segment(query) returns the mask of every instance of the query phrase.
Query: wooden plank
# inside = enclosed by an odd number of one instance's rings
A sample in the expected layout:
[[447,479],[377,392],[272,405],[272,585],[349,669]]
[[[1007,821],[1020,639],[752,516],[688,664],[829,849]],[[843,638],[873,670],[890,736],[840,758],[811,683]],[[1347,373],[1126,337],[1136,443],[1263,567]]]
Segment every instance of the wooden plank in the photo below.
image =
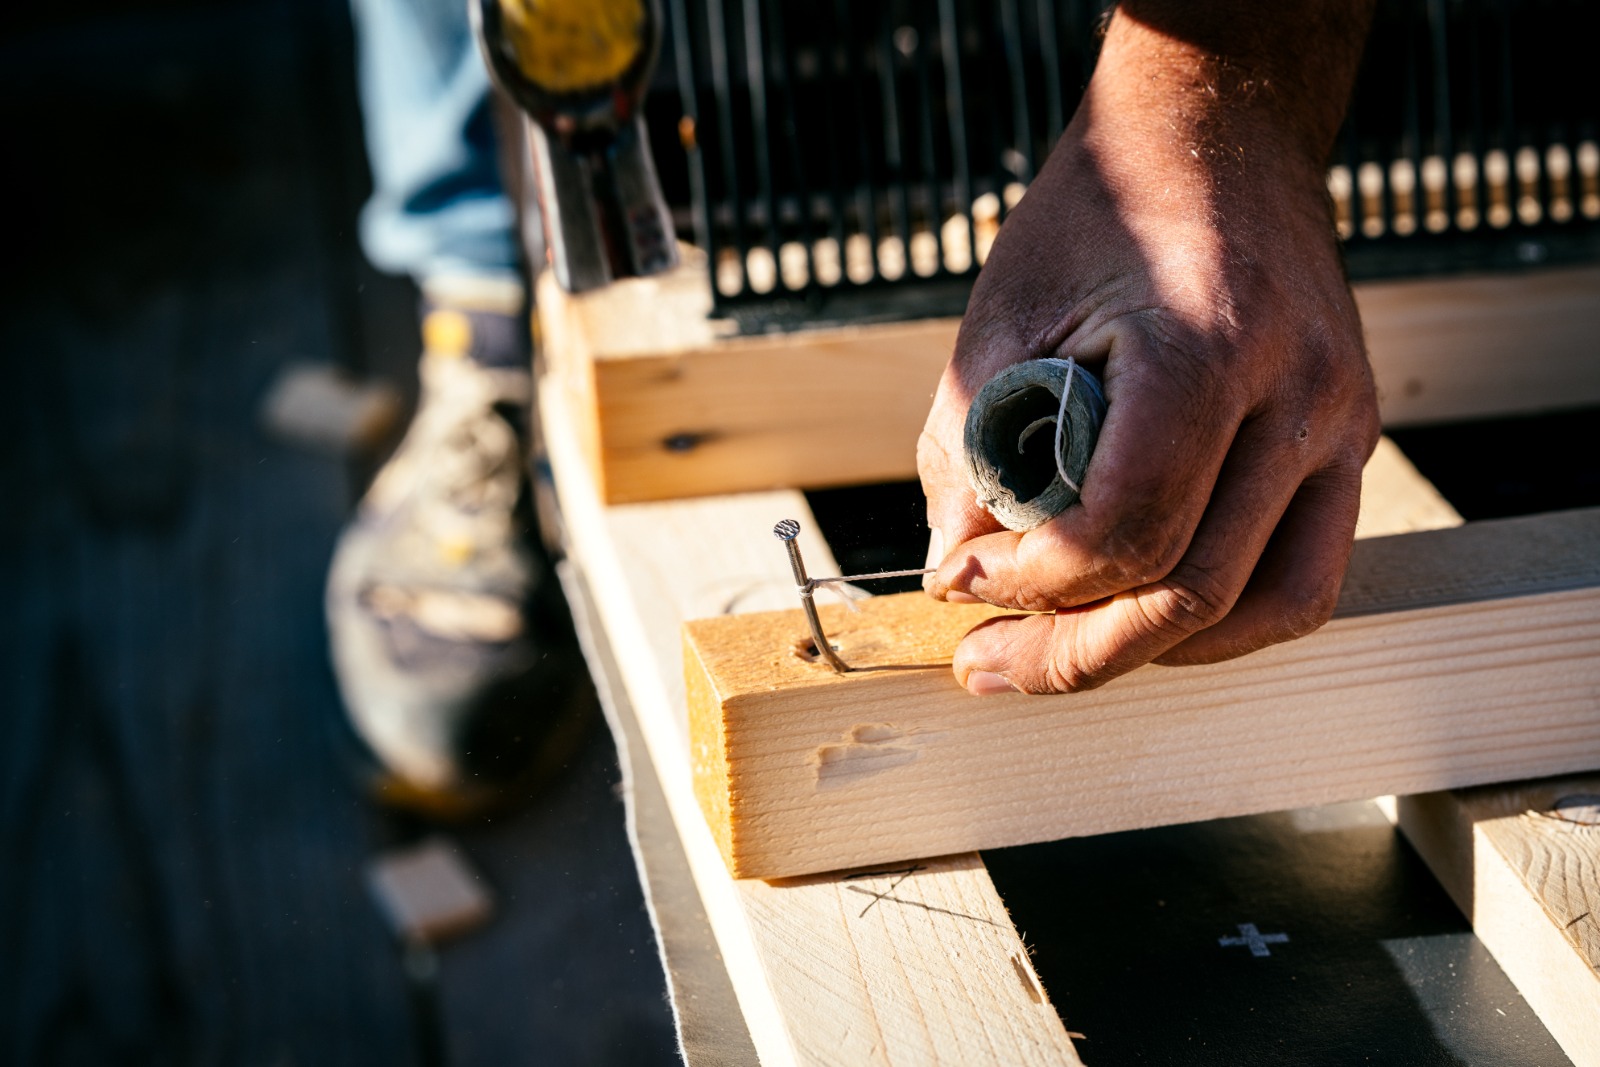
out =
[[[701,260],[691,255],[683,269],[661,278],[626,280],[599,292],[572,298],[547,279],[540,289],[540,320],[548,339],[550,382],[559,386],[576,412],[575,429],[604,499],[611,503],[787,487],[811,488],[916,477],[914,449],[937,381],[953,347],[959,322],[952,318],[822,329],[767,336],[731,337],[728,323],[709,321],[710,297]],[[1600,333],[1600,267],[1579,267],[1506,275],[1368,283],[1356,287],[1386,426],[1575,407],[1600,401],[1600,361],[1594,360],[1594,337]],[[1512,362],[1507,356],[1537,352],[1537,361]]]
[[576,428],[604,498],[612,503],[732,492],[897,480],[915,476],[915,445],[940,373],[950,353],[959,319],[828,328],[762,336],[728,337],[729,323],[713,323],[703,267],[690,264],[664,277],[626,280],[595,294],[572,298],[547,279],[539,291],[541,326],[549,338],[549,371],[579,415]]
[[[1600,835],[1600,827],[1554,817],[1554,809],[1564,798],[1591,795],[1600,807],[1600,774],[1400,797],[1379,797],[1378,804],[1409,839],[1543,1023],[1578,1067],[1600,1067]],[[1367,493],[1374,497],[1372,522],[1407,524],[1418,521],[1445,527],[1461,522],[1452,509],[1415,470],[1392,469],[1376,480],[1370,465],[1363,487],[1363,523],[1367,523]]]
[[619,651],[619,670],[755,1045],[763,1064],[850,1063],[1079,1063],[980,859],[970,854],[920,861],[907,871],[843,873],[777,884],[730,880],[694,797],[689,765],[678,629],[684,614],[743,610],[790,601],[794,590],[784,556],[768,532],[778,518],[797,517],[807,526],[805,552],[820,568],[832,562],[798,493],[784,492],[604,508],[583,466],[579,438],[558,389],[542,390],[541,410],[572,557],[592,586],[606,638]]
[[1583,266],[1506,275],[1463,276],[1360,284],[1354,287],[1379,392],[1380,410],[1385,426],[1396,427],[1573,408],[1600,402],[1600,360],[1596,360],[1596,337],[1600,332],[1600,267]]
[[616,747],[623,775],[620,789],[626,806],[628,835],[665,976],[679,1050],[686,1067],[746,1067],[757,1062],[757,1055],[720,953],[657,775],[649,759],[637,718],[622,681],[617,658],[599,623],[597,605],[581,573],[567,560],[556,567]]
[[1584,770],[1600,761],[1600,508],[1359,541],[1335,620],[1310,637],[1209,667],[1143,668],[1092,692],[1054,697],[968,696],[948,671],[960,635],[997,608],[938,604],[919,594],[874,598],[853,612],[830,606],[822,612],[830,638],[857,670],[841,676],[799,654],[808,642],[799,611],[696,621],[685,628],[696,780],[732,871],[741,877],[769,877],[912,857]]
[[1452,528],[1461,524],[1461,516],[1389,437],[1383,435],[1363,471],[1360,506],[1355,534],[1357,540],[1403,533]]
[[1600,1067],[1600,821],[1600,774],[1387,799],[1385,808],[1472,923],[1475,931],[1577,1067]]

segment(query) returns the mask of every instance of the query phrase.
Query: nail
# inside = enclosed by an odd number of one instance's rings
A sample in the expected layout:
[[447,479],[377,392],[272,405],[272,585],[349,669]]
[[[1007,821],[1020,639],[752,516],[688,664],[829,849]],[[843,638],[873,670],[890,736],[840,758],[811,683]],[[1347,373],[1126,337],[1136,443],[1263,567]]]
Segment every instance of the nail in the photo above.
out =
[[965,604],[973,604],[986,603],[983,599],[967,592],[956,590],[947,590],[945,600],[950,603]]
[[774,536],[784,543],[801,600],[803,610],[818,653],[836,673],[848,673],[849,667],[835,652],[821,625],[813,600],[813,584],[808,578],[797,541],[801,527],[797,520],[785,519],[777,523],[773,530]]
[[1016,688],[1009,683],[1005,677],[998,673],[983,671],[971,671],[967,677],[966,687],[973,696],[985,696],[1009,692],[1017,692]]

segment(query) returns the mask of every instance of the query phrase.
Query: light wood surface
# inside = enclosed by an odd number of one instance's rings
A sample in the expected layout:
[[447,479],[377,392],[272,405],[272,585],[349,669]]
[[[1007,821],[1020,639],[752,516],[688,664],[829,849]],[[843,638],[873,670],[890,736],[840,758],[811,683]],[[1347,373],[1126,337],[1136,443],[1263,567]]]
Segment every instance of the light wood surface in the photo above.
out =
[[1080,1061],[979,858],[969,854],[903,865],[916,870],[849,872],[779,884],[730,880],[696,802],[690,777],[678,626],[685,615],[741,611],[792,602],[794,591],[785,556],[770,531],[776,519],[797,517],[805,527],[805,556],[819,572],[834,565],[798,492],[783,492],[604,508],[586,473],[571,420],[556,390],[546,390],[542,407],[547,445],[558,487],[569,550],[593,589],[602,626],[612,647],[622,651],[617,665],[754,1043],[763,1064],[1075,1064]]
[[[1600,774],[1388,799],[1388,811],[1474,926],[1475,931],[1577,1067],[1600,1067],[1600,823],[1600,778]],[[1560,812],[1557,807],[1563,797],[1589,802]],[[1600,751],[1590,750],[1591,760],[1600,765]]]
[[[710,298],[701,259],[691,254],[680,271],[655,278],[625,280],[596,293],[572,298],[547,279],[539,293],[540,321],[550,343],[550,381],[560,387],[602,497],[611,503],[787,487],[808,488],[915,478],[915,447],[937,380],[954,346],[959,321],[953,318],[734,337],[729,323],[709,320]],[[1600,401],[1600,366],[1594,338],[1600,335],[1600,268],[1582,267],[1507,275],[1368,283],[1356,287],[1386,426],[1574,407]]]
[[[1402,830],[1473,925],[1475,931],[1577,1067],[1600,1067],[1600,827],[1553,817],[1552,808],[1565,797],[1591,795],[1600,816],[1600,773],[1584,776],[1379,799],[1379,805]],[[1364,485],[1362,524],[1443,527],[1459,523],[1459,517],[1420,475],[1386,463],[1384,473],[1376,479],[1371,464]],[[1600,751],[1593,752],[1590,766],[1600,767]]]
[[615,652],[600,625],[598,607],[580,570],[564,559],[555,566],[617,752],[628,838],[667,984],[667,998],[684,1067],[748,1067],[759,1060],[681,842],[623,682]]
[[1358,541],[1373,537],[1457,527],[1462,521],[1459,513],[1418,470],[1390,438],[1383,435],[1363,471],[1360,505],[1355,536]]
[[1432,278],[1358,284],[1355,289],[1379,393],[1380,409],[1385,426],[1395,427],[1571,408],[1600,402],[1600,267],[1582,266],[1510,274]]
[[822,612],[829,637],[856,671],[840,676],[801,655],[809,640],[798,610],[693,622],[686,627],[692,734],[700,792],[723,797],[706,815],[728,822],[720,831],[730,868],[740,876],[768,877],[959,851],[1589,769],[1600,749],[1600,510],[1586,510],[1359,541],[1335,619],[1315,635],[1222,664],[1176,669],[1145,667],[1092,692],[1051,697],[967,695],[947,666],[961,634],[997,608],[938,604],[919,594],[874,598],[854,612],[829,605]]

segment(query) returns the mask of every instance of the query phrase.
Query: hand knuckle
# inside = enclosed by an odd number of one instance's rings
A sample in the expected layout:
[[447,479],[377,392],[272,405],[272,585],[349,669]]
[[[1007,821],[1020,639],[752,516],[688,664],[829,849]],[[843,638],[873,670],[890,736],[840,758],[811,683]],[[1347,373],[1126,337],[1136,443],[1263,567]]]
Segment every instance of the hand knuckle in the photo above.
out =
[[1025,582],[1014,593],[1010,600],[1012,606],[1019,610],[1040,613],[1052,611],[1059,606],[1053,592]]
[[1082,644],[1081,632],[1059,613],[1050,620],[1051,630],[1050,645],[1038,672],[1036,693],[1075,693],[1094,688],[1108,679],[1102,676],[1104,664],[1093,663]]
[[1337,604],[1339,589],[1338,582],[1327,582],[1301,589],[1285,607],[1281,615],[1282,640],[1289,640],[1305,636],[1317,630],[1331,618]]
[[1137,600],[1140,618],[1151,635],[1169,639],[1182,639],[1213,625],[1226,616],[1236,598],[1213,574],[1194,568],[1187,568],[1185,573],[1163,580],[1151,594]]
[[1166,389],[1175,401],[1177,409],[1192,412],[1196,420],[1213,417],[1217,412],[1232,412],[1241,397],[1241,376],[1235,368],[1241,357],[1238,347],[1227,336],[1214,332],[1202,332],[1186,326],[1163,327],[1157,339],[1164,358],[1151,368],[1152,378],[1146,385],[1146,389]]
[[1164,578],[1178,565],[1188,540],[1168,522],[1164,522],[1152,517],[1135,525],[1115,554],[1120,574],[1130,588],[1155,582]]
[[1381,419],[1375,402],[1365,408],[1357,420],[1359,439],[1362,450],[1361,455],[1363,461],[1372,454],[1382,433]]
[[1057,654],[1051,656],[1044,671],[1043,680],[1048,692],[1063,693],[1073,693],[1082,692],[1099,686],[1106,680],[1098,675],[1095,671],[1082,667],[1069,656]]

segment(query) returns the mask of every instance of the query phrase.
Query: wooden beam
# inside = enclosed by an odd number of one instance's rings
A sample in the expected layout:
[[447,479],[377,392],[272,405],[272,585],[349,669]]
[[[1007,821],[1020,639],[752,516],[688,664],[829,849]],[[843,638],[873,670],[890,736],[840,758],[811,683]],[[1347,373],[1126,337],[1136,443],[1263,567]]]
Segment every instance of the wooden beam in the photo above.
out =
[[1390,428],[1495,416],[1529,414],[1600,403],[1600,360],[1595,359],[1595,338],[1600,332],[1600,267],[1584,266],[1506,274],[1436,278],[1360,284],[1354,287],[1376,380],[1383,423]]
[[570,399],[579,436],[604,500],[613,503],[782,488],[891,481],[915,476],[915,444],[960,320],[950,319],[816,329],[760,336],[732,336],[732,323],[709,320],[710,298],[701,256],[689,256],[690,263],[669,275],[627,280],[580,298],[564,294],[547,275],[539,290],[540,325],[548,341],[548,375]]
[[[575,430],[603,499],[610,503],[789,487],[805,488],[915,478],[915,446],[938,378],[954,344],[958,319],[816,329],[766,336],[732,336],[729,323],[709,321],[710,296],[702,259],[692,255],[683,269],[663,277],[628,280],[589,295],[569,297],[547,277],[539,292],[540,325],[548,341],[549,384],[559,388],[574,412]],[[1538,412],[1600,402],[1600,361],[1594,359],[1594,337],[1600,334],[1600,268],[1582,267],[1507,275],[1370,283],[1356,287],[1386,425],[1399,426],[1497,414]],[[1511,359],[1534,351],[1538,360]]]
[[1577,1067],[1600,1067],[1600,774],[1387,799],[1385,808],[1469,919],[1480,938]]
[[1390,535],[1456,527],[1463,521],[1458,512],[1418,470],[1390,438],[1382,436],[1363,471],[1360,505],[1355,536],[1357,540]]
[[617,751],[627,831],[665,977],[679,1048],[685,1067],[745,1067],[759,1061],[678,834],[622,681],[615,652],[600,626],[596,601],[580,571],[567,559],[555,567],[573,618],[574,627]]
[[578,436],[558,389],[541,392],[543,425],[571,555],[593,590],[602,628],[617,654],[618,669],[762,1064],[769,1065],[828,1063],[897,1064],[1079,1064],[1079,1059],[979,858],[971,853],[909,863],[904,870],[865,870],[772,884],[730,880],[695,800],[690,774],[678,628],[686,614],[731,612],[790,602],[795,594],[785,558],[769,531],[777,518],[797,518],[806,526],[804,552],[819,570],[833,564],[799,493],[783,492],[604,508],[583,464]]
[[693,622],[684,630],[696,783],[730,869],[739,877],[767,877],[1363,798],[1586,770],[1600,759],[1600,509],[1500,521],[1358,542],[1335,620],[1312,636],[1222,664],[1174,669],[1147,667],[1089,693],[1051,697],[968,695],[951,677],[949,659],[962,633],[997,609],[936,603],[919,594],[874,598],[853,613],[832,605],[822,611],[828,634],[855,671],[840,677],[803,655],[808,642],[798,610]]
[[[1600,774],[1404,797],[1380,797],[1378,803],[1412,843],[1471,922],[1478,935],[1577,1067],[1600,1067],[1600,824]],[[1359,532],[1382,533],[1459,526],[1460,517],[1386,437],[1366,470]],[[1586,796],[1594,803],[1558,811],[1558,804]]]

